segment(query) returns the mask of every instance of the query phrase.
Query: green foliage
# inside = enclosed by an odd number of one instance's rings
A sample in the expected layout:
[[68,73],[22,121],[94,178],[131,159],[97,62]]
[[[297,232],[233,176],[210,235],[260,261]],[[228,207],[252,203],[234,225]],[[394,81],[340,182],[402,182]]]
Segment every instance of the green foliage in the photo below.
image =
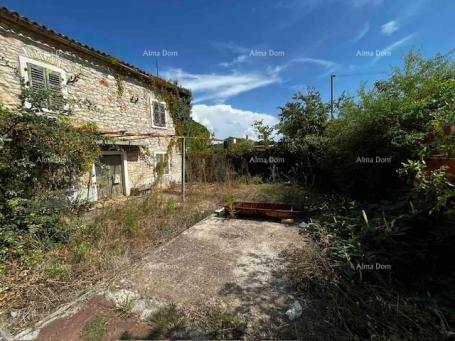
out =
[[179,87],[177,83],[171,83],[158,78],[153,78],[151,81],[151,90],[159,96],[162,100],[166,102],[168,109],[173,120],[177,135],[184,136],[182,135],[187,135],[191,119],[192,95],[189,90]]
[[260,140],[264,145],[268,145],[270,144],[272,135],[275,129],[275,128],[264,124],[262,119],[253,123],[253,126]]
[[298,140],[304,139],[308,135],[312,135],[321,136],[325,129],[327,123],[329,108],[322,100],[319,92],[309,86],[306,93],[298,93],[293,97],[293,101],[288,103],[283,107],[281,108],[279,128],[279,132],[284,135],[284,140],[291,143],[298,144]]
[[210,131],[203,125],[191,119],[188,125],[188,136],[196,138],[194,139],[190,139],[187,146],[187,151],[190,156],[206,155],[210,153],[210,142],[209,138],[211,137]]
[[343,95],[336,102],[339,114],[336,119],[328,121],[329,105],[323,102],[318,92],[310,87],[304,94],[296,94],[293,100],[281,108],[279,132],[282,136],[280,148],[293,153],[300,162],[295,163],[302,177],[297,180],[309,183],[318,182],[357,197],[379,199],[394,195],[406,186],[397,172],[407,160],[420,160],[436,153],[451,155],[455,149],[455,134],[446,133],[455,120],[455,63],[446,57],[438,56],[432,59],[426,59],[416,52],[411,52],[405,59],[403,68],[395,68],[388,80],[376,82],[372,89],[360,88],[357,100]]
[[227,153],[231,156],[235,156],[239,157],[250,154],[254,151],[254,142],[250,140],[241,140],[239,141],[238,142],[234,144],[232,143],[228,145]]
[[71,275],[72,271],[71,272],[71,268],[69,265],[60,263],[59,261],[54,259],[54,260],[49,261],[45,270],[49,278],[53,279],[60,280],[68,279]]
[[60,219],[63,212],[72,206],[68,191],[91,166],[98,155],[97,139],[94,125],[74,126],[70,118],[56,114],[50,117],[40,113],[35,113],[33,108],[25,109],[15,112],[0,107],[0,138],[1,142],[0,165],[0,224],[2,228],[0,235],[0,258],[30,255],[41,246],[65,240],[67,236],[65,225]]
[[[455,152],[455,134],[449,132],[455,121],[455,62],[441,55],[427,60],[418,53],[412,52],[405,58],[403,67],[394,69],[388,79],[376,82],[372,89],[362,87],[355,99],[344,96],[338,101],[338,117],[327,122],[327,106],[313,90],[282,107],[280,131],[283,137],[282,146],[306,164],[300,166],[303,172],[316,174],[316,183],[322,188],[336,194],[307,202],[305,206],[311,218],[307,230],[329,255],[331,264],[344,278],[343,283],[369,282],[381,288],[394,287],[422,294],[422,288],[433,303],[438,302],[445,316],[454,322],[449,312],[455,303],[452,287],[455,270],[453,263],[455,188],[448,180],[445,168],[433,171],[427,169],[424,160],[435,154],[450,156]],[[372,330],[385,338],[395,335],[406,338],[413,334],[409,330],[395,331],[367,328],[360,335],[367,338]],[[363,270],[362,264],[375,267],[378,263],[389,267],[385,270]],[[341,296],[341,306],[350,306]],[[355,325],[355,319],[344,322],[348,325]],[[384,308],[392,315],[388,302]],[[379,310],[370,314],[382,316]]]
[[449,182],[444,168],[429,172],[425,170],[425,163],[421,161],[415,161],[409,160],[408,162],[403,164],[404,169],[403,170],[413,181],[414,188],[413,197],[414,201],[427,210],[429,214],[438,213],[442,212],[455,218],[455,186]]
[[[310,243],[303,248],[288,254],[289,264],[288,273],[294,287],[303,301],[316,301],[322,303],[317,307],[324,306],[323,311],[315,310],[313,319],[327,321],[338,328],[328,328],[324,323],[319,329],[317,323],[310,325],[304,324],[305,335],[311,335],[313,330],[318,336],[310,339],[325,340],[331,339],[362,340],[438,340],[444,339],[445,326],[440,323],[437,306],[423,302],[402,294],[387,286],[380,286],[366,282],[355,282],[340,275],[334,270],[330,260],[325,255],[325,251]],[[337,335],[330,335],[333,331]]]
[[[415,52],[411,52],[406,58],[403,69],[396,68],[388,80],[377,82],[371,91],[363,88],[359,91],[359,100],[355,102],[351,100],[341,107],[339,117],[328,125],[326,136],[329,140],[325,167],[332,171],[332,184],[345,191],[363,196],[373,194],[378,198],[391,193],[402,185],[397,173],[403,162],[410,160],[419,160],[435,153],[445,152],[449,153],[454,151],[454,137],[443,133],[447,126],[455,121],[455,65],[452,61],[440,56],[427,60]],[[377,157],[389,159],[385,162],[377,162]],[[430,133],[433,137],[431,142],[427,141]],[[362,161],[362,158],[371,160],[370,162]]]
[[134,304],[134,300],[129,297],[126,297],[119,305],[117,308],[117,310],[123,318],[127,318],[131,316],[133,312]]
[[127,232],[128,231],[129,234],[134,234],[140,227],[140,219],[142,215],[142,213],[138,207],[138,206],[131,202],[128,202],[125,212],[124,220],[123,223]]
[[161,308],[150,318],[153,323],[153,336],[159,336],[164,337],[169,335],[173,331],[179,330],[184,327],[184,323],[185,321],[181,312],[177,310],[176,304],[170,304]]
[[280,119],[278,126],[279,132],[282,136],[281,144],[279,148],[290,152],[295,155],[298,161],[296,166],[300,175],[298,180],[302,181],[307,184],[314,184],[317,174],[322,174],[321,164],[326,151],[327,138],[324,135],[327,125],[329,106],[323,102],[319,92],[312,88],[308,88],[306,93],[299,93],[294,96],[292,101],[281,108]]
[[174,214],[177,208],[177,202],[175,198],[171,197],[170,197],[166,199],[164,205],[164,209],[166,214]]

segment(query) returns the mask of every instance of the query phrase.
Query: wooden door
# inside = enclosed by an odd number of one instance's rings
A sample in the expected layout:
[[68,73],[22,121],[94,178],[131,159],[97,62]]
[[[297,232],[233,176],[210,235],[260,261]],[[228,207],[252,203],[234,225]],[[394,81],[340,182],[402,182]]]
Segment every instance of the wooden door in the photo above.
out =
[[123,190],[124,186],[123,182],[122,169],[122,160],[121,155],[114,154],[116,155],[103,155],[100,157],[100,161],[96,167],[96,183],[97,187],[98,199],[107,198],[114,198],[123,195],[124,191]]

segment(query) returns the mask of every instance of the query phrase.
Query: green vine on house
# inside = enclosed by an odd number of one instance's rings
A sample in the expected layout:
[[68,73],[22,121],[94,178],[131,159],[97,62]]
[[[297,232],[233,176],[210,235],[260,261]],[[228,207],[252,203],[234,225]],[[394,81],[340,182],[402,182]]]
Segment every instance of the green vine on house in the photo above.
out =
[[65,110],[65,99],[58,98],[58,106],[54,106],[52,111],[42,112],[43,104],[56,99],[55,95],[48,91],[31,92],[23,90],[21,99],[24,105],[17,110],[10,110],[0,105],[0,227],[0,259],[11,259],[19,257],[24,260],[33,259],[53,244],[64,241],[68,235],[68,230],[62,219],[64,214],[75,207],[75,201],[71,194],[70,189],[78,186],[81,176],[89,171],[99,155],[99,148],[97,144],[99,137],[96,133],[96,126],[92,124],[76,125]]

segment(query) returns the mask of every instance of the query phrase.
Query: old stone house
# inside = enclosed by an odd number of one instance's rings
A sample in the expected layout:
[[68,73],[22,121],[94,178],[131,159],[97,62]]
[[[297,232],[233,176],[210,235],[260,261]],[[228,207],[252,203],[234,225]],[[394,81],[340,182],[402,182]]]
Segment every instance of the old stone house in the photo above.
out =
[[[16,108],[21,104],[20,95],[23,88],[43,88],[55,90],[65,99],[65,110],[78,122],[91,122],[97,125],[101,136],[112,136],[109,144],[101,144],[102,154],[100,161],[74,191],[74,195],[92,200],[103,198],[130,194],[134,189],[141,190],[149,188],[159,183],[167,185],[181,180],[181,158],[176,137],[176,130],[167,105],[150,85],[155,80],[159,80],[161,85],[177,91],[179,96],[188,96],[188,91],[150,75],[144,71],[67,37],[4,8],[0,8],[0,103],[11,108]],[[52,102],[47,107],[52,111]],[[161,170],[158,175],[157,168]]]

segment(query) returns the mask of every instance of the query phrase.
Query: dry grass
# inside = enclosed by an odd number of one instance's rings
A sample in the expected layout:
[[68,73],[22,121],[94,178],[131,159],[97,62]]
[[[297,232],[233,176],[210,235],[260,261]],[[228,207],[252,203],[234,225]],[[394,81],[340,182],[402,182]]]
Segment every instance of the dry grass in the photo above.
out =
[[176,192],[171,190],[149,193],[143,196],[133,197],[116,203],[110,202],[89,212],[82,217],[67,217],[67,224],[71,229],[69,242],[57,245],[30,262],[26,264],[15,261],[5,264],[6,271],[0,274],[0,319],[6,322],[3,326],[12,332],[25,328],[51,312],[62,304],[68,302],[95,285],[111,281],[114,276],[129,270],[154,248],[174,237],[205,217],[222,204],[227,193],[241,198],[251,191],[251,187],[244,184],[195,184],[188,186],[187,199],[183,204]]
[[[328,321],[332,328],[322,328],[317,323],[312,325],[310,329],[305,325],[305,335],[314,335],[321,339],[333,338],[334,335],[326,334],[335,332],[336,338],[350,340],[354,339],[397,340],[444,340],[444,331],[441,327],[440,320],[434,309],[412,297],[407,297],[393,289],[375,285],[365,282],[355,282],[343,277],[332,267],[332,263],[319,246],[310,242],[305,248],[291,254],[286,255],[290,263],[288,271],[294,288],[299,294],[302,301],[313,302],[319,302],[319,306],[324,306],[326,311],[321,317]],[[312,319],[318,320],[317,313]]]
[[233,312],[229,312],[217,305],[209,305],[202,307],[193,307],[184,311],[173,304],[164,307],[160,310],[151,318],[152,327],[151,339],[161,339],[165,338],[176,339],[238,340],[244,336],[246,329],[246,321],[240,314]]

